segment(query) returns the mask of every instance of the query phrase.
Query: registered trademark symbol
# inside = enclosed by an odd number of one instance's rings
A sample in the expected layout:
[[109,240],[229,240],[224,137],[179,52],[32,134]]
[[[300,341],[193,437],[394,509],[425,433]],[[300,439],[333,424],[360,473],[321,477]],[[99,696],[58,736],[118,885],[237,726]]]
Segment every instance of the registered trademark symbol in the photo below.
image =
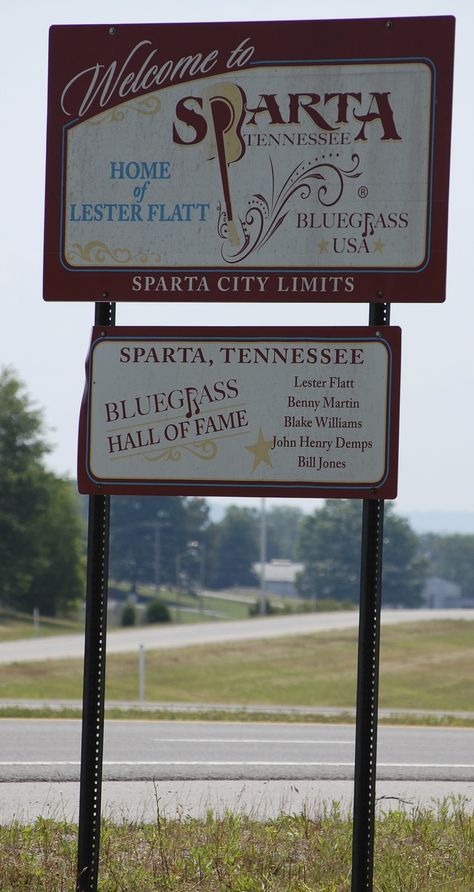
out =
[[360,198],[366,198],[368,195],[368,188],[365,186],[361,186],[358,191],[358,194]]

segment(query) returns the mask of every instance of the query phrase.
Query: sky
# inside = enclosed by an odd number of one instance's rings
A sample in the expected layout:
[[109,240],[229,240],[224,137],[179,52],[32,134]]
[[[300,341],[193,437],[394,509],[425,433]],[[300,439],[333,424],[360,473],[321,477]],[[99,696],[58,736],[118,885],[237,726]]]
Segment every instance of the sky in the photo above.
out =
[[[77,427],[84,380],[84,366],[94,314],[93,303],[45,303],[42,298],[44,186],[48,34],[50,24],[75,24],[152,22],[233,21],[238,7],[222,2],[176,0],[173,4],[95,0],[72,4],[50,0],[18,0],[3,9],[0,40],[3,126],[0,144],[1,197],[0,230],[2,294],[0,301],[0,367],[11,366],[22,380],[34,405],[43,411],[48,441],[54,446],[47,461],[56,474],[76,477]],[[474,117],[472,113],[472,49],[474,34],[474,6],[470,0],[452,2],[397,0],[396,16],[453,15],[457,18],[450,193],[447,295],[445,304],[392,304],[391,323],[402,327],[402,369],[398,511],[472,511],[474,502],[473,462],[473,302],[471,272],[474,239],[472,230]],[[170,326],[191,325],[267,325],[270,317],[273,325],[366,325],[369,311],[366,304],[214,304],[150,303],[117,303],[117,324]],[[290,4],[277,0],[241,0],[238,6],[239,20],[331,19],[394,17],[394,4],[378,0],[362,0],[357,4],[335,0],[330,5],[295,0]],[[318,506],[315,499],[301,504],[305,511]]]

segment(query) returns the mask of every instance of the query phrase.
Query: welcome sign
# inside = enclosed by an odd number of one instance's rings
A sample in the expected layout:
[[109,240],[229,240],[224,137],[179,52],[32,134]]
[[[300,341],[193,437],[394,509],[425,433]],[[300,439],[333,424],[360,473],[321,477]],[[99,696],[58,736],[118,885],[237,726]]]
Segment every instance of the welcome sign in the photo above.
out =
[[284,329],[208,330],[156,330],[148,328],[94,328],[80,426],[78,488],[85,493],[105,493],[285,495],[323,497],[395,498],[396,490],[400,353],[400,329],[391,327],[305,330]]
[[44,297],[49,300],[372,301],[444,300],[454,19],[447,17],[415,19],[169,25],[53,26],[50,33],[50,48]]

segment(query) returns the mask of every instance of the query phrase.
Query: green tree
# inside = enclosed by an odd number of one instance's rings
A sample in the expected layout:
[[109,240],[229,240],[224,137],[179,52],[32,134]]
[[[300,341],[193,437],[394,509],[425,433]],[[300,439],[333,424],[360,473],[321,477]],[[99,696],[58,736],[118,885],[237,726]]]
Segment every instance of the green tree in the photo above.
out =
[[300,526],[296,548],[297,559],[304,564],[304,568],[297,581],[298,590],[305,597],[322,599],[331,598],[356,602],[359,596],[361,514],[361,506],[359,502],[339,500],[330,500],[311,514],[305,517]]
[[67,609],[83,590],[82,529],[79,514],[79,501],[74,496],[70,483],[45,470],[44,459],[49,449],[44,439],[42,413],[32,406],[22,384],[11,369],[2,369],[0,376],[0,602],[25,611],[38,607],[45,613],[51,615]]
[[[304,597],[328,598],[357,602],[360,593],[361,535],[362,504],[354,500],[330,500],[301,522],[296,552],[304,568],[298,579],[298,589]],[[385,507],[383,569],[383,603],[418,606],[421,600],[420,595],[426,575],[426,562],[420,553],[418,538],[407,521],[394,513],[388,503]]]
[[411,527],[407,519],[397,515],[393,511],[390,504],[386,504],[385,508],[384,537],[382,589],[383,604],[402,605],[409,607],[418,607],[422,604],[421,594],[428,572],[428,564],[422,553],[420,539]]
[[42,480],[43,492],[41,515],[34,536],[36,559],[35,572],[28,598],[28,607],[38,607],[41,613],[49,615],[65,614],[71,610],[84,595],[85,577],[85,555],[83,551],[85,529],[80,510],[79,500],[71,481],[57,477],[52,473],[44,472]]
[[208,517],[208,507],[203,499],[195,498],[147,496],[113,496],[111,502],[110,573],[113,579],[130,582],[135,587],[138,583],[175,584],[178,572],[197,571],[196,547],[190,547],[193,542],[204,543],[207,535]]
[[425,534],[422,539],[425,554],[428,561],[430,575],[440,577],[460,585],[463,597],[474,598],[474,534],[449,534],[445,535]]
[[302,510],[298,507],[281,505],[272,507],[266,513],[267,543],[267,559],[283,559],[294,560],[296,556],[296,545],[299,527],[305,516]]
[[224,588],[236,585],[249,586],[256,585],[258,581],[251,565],[259,559],[259,512],[252,509],[230,505],[222,520],[214,525],[213,532],[212,570],[211,585],[216,588]]

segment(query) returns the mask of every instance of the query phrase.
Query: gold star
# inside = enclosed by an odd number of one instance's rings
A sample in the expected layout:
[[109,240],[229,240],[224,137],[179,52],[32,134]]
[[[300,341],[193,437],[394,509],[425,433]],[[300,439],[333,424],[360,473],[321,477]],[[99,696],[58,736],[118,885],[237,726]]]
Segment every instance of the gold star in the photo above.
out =
[[386,245],[380,241],[382,240],[378,239],[374,242],[374,252],[381,253],[382,253],[385,246]]
[[329,242],[327,240],[323,239],[318,243],[319,251],[321,253],[327,253],[328,251]]
[[273,439],[269,440],[265,440],[263,433],[260,427],[257,441],[254,445],[244,447],[254,455],[254,463],[252,468],[252,472],[256,469],[261,462],[263,462],[269,466],[273,467],[269,454],[273,444]]

